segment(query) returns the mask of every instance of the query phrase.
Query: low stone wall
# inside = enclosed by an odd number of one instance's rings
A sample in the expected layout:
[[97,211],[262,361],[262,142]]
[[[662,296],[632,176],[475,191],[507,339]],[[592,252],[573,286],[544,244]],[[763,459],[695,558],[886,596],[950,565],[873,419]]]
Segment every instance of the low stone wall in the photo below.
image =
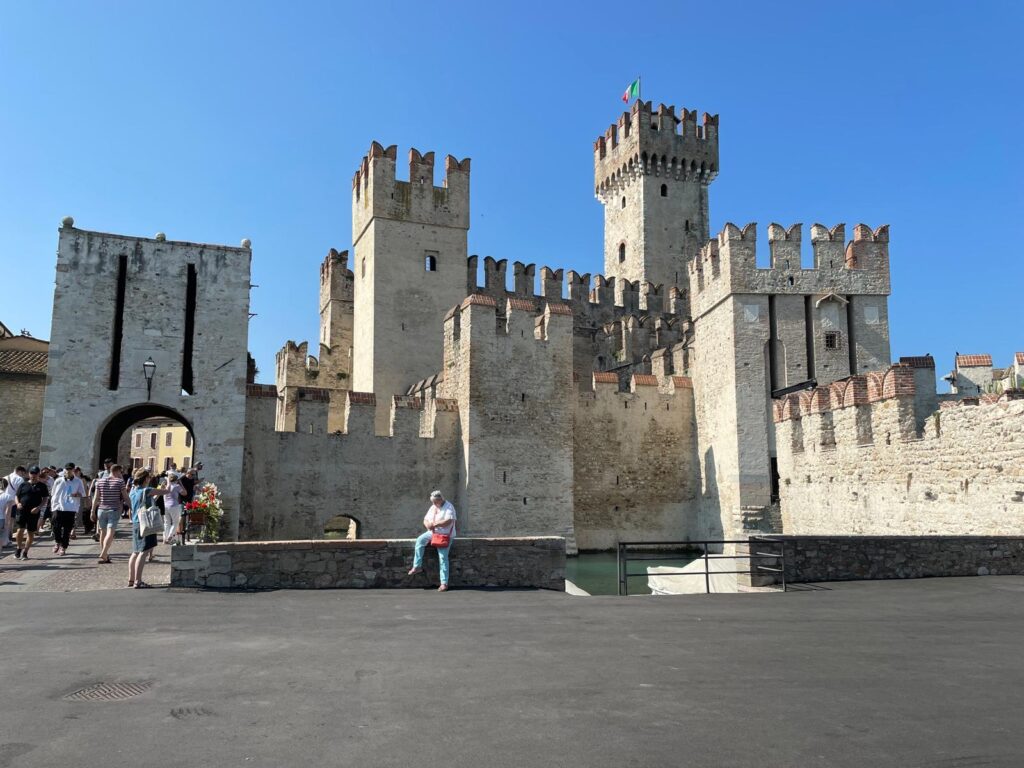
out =
[[[419,588],[438,583],[438,558],[435,550],[428,548],[424,564],[426,575],[407,576],[414,554],[414,540],[324,540],[198,544],[172,547],[171,585],[175,587],[200,587],[246,589]],[[451,587],[502,587],[539,588],[565,591],[565,539],[558,537],[522,537],[518,538],[457,538],[451,548]]]
[[[796,583],[854,580],[990,575],[1024,575],[1024,537],[956,536],[783,536],[759,537],[784,542],[786,581]],[[751,550],[757,543],[751,538]],[[760,583],[774,578],[761,578]],[[758,551],[767,551],[763,545]]]

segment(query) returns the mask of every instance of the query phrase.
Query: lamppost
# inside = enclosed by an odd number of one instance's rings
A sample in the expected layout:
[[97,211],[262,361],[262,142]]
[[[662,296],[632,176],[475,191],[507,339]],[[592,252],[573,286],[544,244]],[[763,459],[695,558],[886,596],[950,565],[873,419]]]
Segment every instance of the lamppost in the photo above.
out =
[[143,364],[144,374],[147,385],[147,401],[151,398],[152,382],[156,367],[156,364],[150,356]]

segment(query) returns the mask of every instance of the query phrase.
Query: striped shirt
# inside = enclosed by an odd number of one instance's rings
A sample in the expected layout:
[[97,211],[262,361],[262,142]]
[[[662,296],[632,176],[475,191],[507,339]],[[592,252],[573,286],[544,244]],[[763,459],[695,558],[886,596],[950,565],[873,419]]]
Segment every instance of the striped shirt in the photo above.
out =
[[122,509],[122,492],[125,487],[123,479],[112,476],[108,476],[98,479],[95,483],[95,491],[99,498],[98,508],[118,510]]

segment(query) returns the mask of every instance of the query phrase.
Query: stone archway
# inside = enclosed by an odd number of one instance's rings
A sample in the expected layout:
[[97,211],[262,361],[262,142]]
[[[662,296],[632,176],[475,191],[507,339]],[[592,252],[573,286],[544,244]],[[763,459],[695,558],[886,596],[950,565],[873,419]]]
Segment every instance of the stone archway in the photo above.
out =
[[193,426],[183,415],[172,409],[156,403],[140,403],[123,409],[114,414],[110,418],[101,428],[97,437],[94,467],[99,467],[104,458],[113,457],[124,465],[126,472],[131,470],[126,462],[127,457],[118,455],[119,442],[124,433],[138,422],[154,417],[162,417],[177,422],[187,428],[192,438],[192,461],[194,465],[200,449]]

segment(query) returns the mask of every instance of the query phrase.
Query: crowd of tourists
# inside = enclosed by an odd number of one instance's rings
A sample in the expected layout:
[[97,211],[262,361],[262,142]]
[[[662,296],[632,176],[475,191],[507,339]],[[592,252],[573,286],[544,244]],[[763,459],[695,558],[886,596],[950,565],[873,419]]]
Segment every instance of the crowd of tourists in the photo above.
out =
[[[79,535],[100,545],[98,565],[112,564],[111,549],[121,522],[131,527],[133,544],[129,563],[128,587],[147,588],[142,576],[145,563],[153,561],[161,532],[163,544],[171,544],[187,534],[187,518],[181,513],[196,492],[201,464],[181,472],[173,468],[158,474],[146,468],[137,468],[129,475],[112,459],[106,459],[102,470],[90,477],[72,462],[60,469],[53,466],[19,466],[0,480],[0,548],[14,547],[14,560],[27,561],[38,536],[52,536],[53,554],[63,557]],[[163,531],[152,532],[154,508],[159,509]]]

